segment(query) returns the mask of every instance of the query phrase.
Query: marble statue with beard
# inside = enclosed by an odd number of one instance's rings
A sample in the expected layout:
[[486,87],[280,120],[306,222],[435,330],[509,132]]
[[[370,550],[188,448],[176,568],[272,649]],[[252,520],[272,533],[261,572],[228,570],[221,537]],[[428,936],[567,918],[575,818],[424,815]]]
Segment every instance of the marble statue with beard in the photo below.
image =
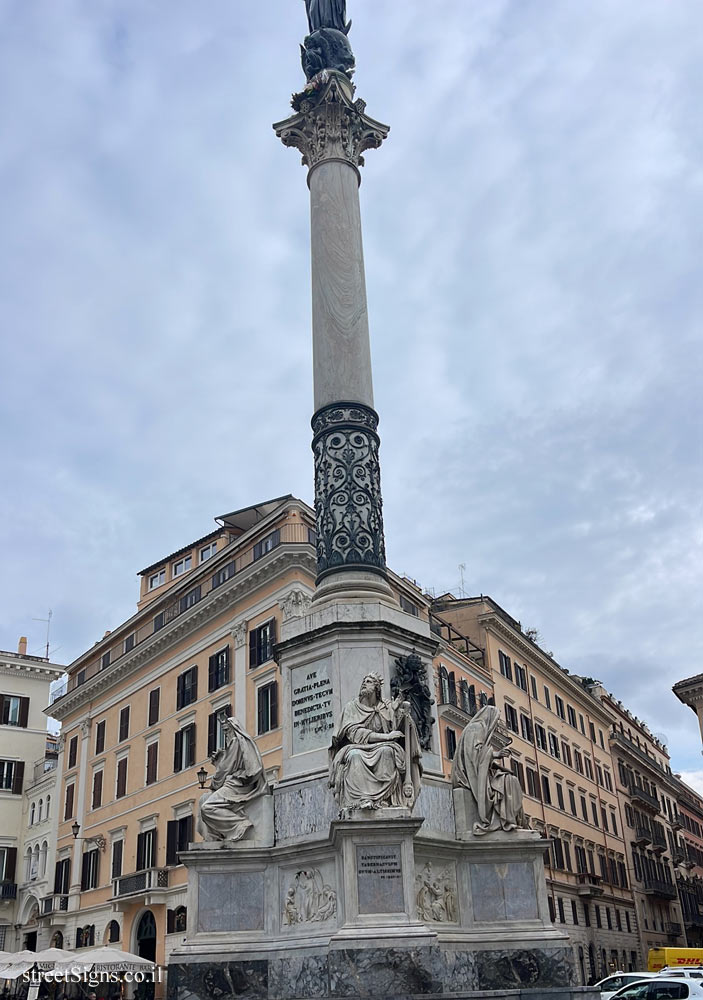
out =
[[330,748],[330,784],[339,807],[344,810],[375,809],[383,807],[412,807],[419,792],[422,769],[422,753],[416,728],[409,711],[409,704],[400,700],[386,701],[381,696],[382,679],[376,674],[369,674],[363,679],[358,697],[346,704]]

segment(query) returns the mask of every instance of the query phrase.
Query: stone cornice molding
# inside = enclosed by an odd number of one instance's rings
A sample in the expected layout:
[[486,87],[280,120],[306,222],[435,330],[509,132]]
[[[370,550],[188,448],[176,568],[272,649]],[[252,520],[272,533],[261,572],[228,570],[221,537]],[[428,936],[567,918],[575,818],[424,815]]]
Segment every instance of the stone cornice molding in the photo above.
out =
[[133,674],[144,664],[157,655],[179,643],[189,633],[203,626],[256,589],[293,568],[301,568],[314,577],[315,562],[307,543],[287,543],[274,549],[269,558],[252,563],[189,609],[174,619],[135,648],[132,656],[122,658],[111,667],[99,672],[83,684],[69,692],[51,706],[50,714],[60,722],[101,693]]
[[298,149],[302,156],[302,162],[310,171],[323,162],[344,162],[358,172],[358,168],[364,164],[363,154],[367,149],[379,147],[388,134],[389,127],[365,115],[365,103],[362,99],[353,100],[354,87],[345,75],[333,70],[324,70],[312,79],[304,92],[294,96],[292,103],[296,114],[285,120],[274,124],[273,128],[284,145]]
[[479,616],[479,623],[496,636],[505,638],[527,658],[536,661],[542,669],[552,677],[555,683],[563,685],[573,691],[574,697],[579,699],[582,707],[587,707],[605,726],[609,730],[613,720],[602,704],[585,690],[581,684],[557,665],[555,661],[522,634],[510,627],[497,613],[490,611]]
[[46,663],[42,665],[34,663],[26,663],[19,661],[12,661],[4,659],[0,661],[0,675],[17,678],[18,672],[25,675],[40,675],[31,677],[34,681],[43,677],[49,682],[55,681],[65,673],[67,668],[62,666],[52,666]]
[[444,703],[437,706],[439,717],[448,722],[451,722],[459,726],[463,730],[470,721],[472,717],[458,706]]

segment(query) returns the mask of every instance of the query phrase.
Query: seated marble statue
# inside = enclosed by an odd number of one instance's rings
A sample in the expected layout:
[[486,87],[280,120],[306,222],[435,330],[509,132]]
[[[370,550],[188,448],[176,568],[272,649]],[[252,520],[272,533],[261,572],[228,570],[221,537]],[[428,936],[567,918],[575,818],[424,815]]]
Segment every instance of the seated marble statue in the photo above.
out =
[[244,804],[259,796],[268,792],[268,788],[261,755],[255,742],[243,729],[236,718],[231,717],[227,719],[225,747],[211,754],[211,760],[217,767],[211,782],[211,792],[200,802],[198,831],[204,840],[222,840],[237,841],[243,837],[252,824],[244,808]]
[[481,835],[499,830],[512,831],[518,828],[530,828],[523,809],[522,791],[517,776],[499,762],[506,756],[506,749],[496,749],[493,739],[500,719],[499,710],[494,706],[488,705],[478,711],[463,731],[458,743],[452,767],[452,783],[454,787],[469,788],[477,805],[478,819],[473,825],[473,835]]
[[381,698],[382,678],[376,674],[369,674],[363,679],[358,697],[345,706],[330,748],[330,786],[341,809],[377,809],[381,807],[412,807],[419,792],[422,769],[422,753],[415,724],[410,714],[409,704],[398,699],[387,701]]

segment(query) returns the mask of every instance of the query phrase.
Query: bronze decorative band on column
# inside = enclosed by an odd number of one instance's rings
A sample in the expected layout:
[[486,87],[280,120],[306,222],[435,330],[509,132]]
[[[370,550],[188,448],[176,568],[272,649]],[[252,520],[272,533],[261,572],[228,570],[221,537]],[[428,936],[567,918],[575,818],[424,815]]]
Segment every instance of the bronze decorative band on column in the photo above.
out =
[[346,570],[365,570],[385,575],[386,570],[380,481],[378,415],[373,409],[361,403],[339,402],[320,408],[312,418],[315,471],[315,502],[317,537],[317,583],[331,573]]

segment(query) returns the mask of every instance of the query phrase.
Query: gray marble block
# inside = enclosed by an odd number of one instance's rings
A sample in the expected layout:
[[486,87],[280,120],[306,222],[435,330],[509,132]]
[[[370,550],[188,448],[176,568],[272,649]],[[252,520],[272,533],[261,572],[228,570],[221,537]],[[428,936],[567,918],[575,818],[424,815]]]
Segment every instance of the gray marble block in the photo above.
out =
[[263,871],[255,872],[203,873],[199,874],[198,891],[198,932],[217,932],[263,930],[264,924],[264,880]]
[[492,922],[514,920],[535,919],[539,916],[534,879],[534,869],[531,862],[511,862],[503,863],[487,861],[482,863],[473,863],[469,866],[474,917],[477,922]]

